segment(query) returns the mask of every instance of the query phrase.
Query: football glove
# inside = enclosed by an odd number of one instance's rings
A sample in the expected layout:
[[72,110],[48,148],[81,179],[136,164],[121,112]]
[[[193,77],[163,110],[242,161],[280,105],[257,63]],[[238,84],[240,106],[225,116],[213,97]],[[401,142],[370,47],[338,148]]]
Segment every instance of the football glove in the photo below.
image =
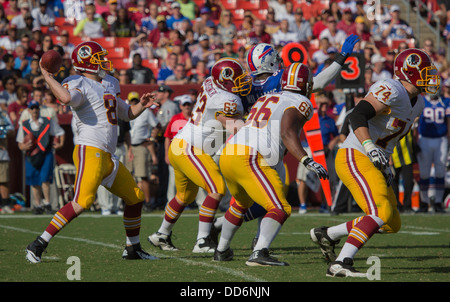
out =
[[304,156],[301,161],[302,164],[310,171],[314,172],[320,179],[324,179],[324,180],[329,178],[327,170],[321,165],[313,160],[313,159],[307,156]]
[[370,140],[363,141],[363,145],[368,156],[372,162],[380,171],[384,171],[389,165],[389,158],[386,154],[384,150],[378,147]]

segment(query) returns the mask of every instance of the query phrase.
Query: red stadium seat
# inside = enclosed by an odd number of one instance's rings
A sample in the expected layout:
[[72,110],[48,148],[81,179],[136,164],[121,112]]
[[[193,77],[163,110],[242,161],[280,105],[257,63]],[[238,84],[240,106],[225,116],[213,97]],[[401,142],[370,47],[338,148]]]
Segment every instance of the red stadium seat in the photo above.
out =
[[144,59],[146,60],[142,60],[142,65],[151,69],[152,70],[155,77],[156,78],[158,74],[159,68],[159,63],[158,59]]
[[115,37],[115,45],[119,47],[123,47],[128,48],[129,46],[130,40],[133,38],[131,37]]
[[267,13],[267,9],[258,9],[254,10],[251,10],[251,11],[256,18],[262,20],[266,20]]
[[128,58],[124,58],[120,59],[119,58],[115,59],[111,59],[113,66],[114,69],[119,70],[123,70],[130,69],[132,66],[132,60]]
[[[94,38],[91,40],[98,42],[102,47],[107,48],[112,48],[116,47],[116,41],[115,37],[104,37],[100,38]],[[124,46],[120,45],[120,47],[128,47],[128,45]]]
[[234,9],[236,10],[231,10],[232,16],[233,14],[233,19],[236,20],[242,20],[244,19],[244,15],[245,11],[244,9]]
[[237,7],[237,0],[223,0],[221,1],[224,8],[225,9],[230,11],[236,9]]
[[247,1],[238,1],[237,4],[237,9],[251,10],[255,10],[260,8],[260,0],[251,0]]
[[128,46],[127,48],[123,47],[119,47],[107,48],[105,47],[108,52],[107,58],[110,59],[115,59],[128,58],[128,50],[127,52]]

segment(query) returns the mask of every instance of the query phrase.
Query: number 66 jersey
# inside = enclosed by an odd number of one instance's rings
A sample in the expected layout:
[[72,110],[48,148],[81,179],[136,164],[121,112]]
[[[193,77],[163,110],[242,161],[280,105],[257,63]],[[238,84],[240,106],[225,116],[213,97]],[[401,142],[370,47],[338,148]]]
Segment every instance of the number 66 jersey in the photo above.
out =
[[[370,135],[374,143],[385,150],[388,155],[391,155],[396,144],[403,136],[407,134],[416,118],[420,116],[424,108],[424,101],[422,96],[418,95],[414,106],[412,106],[410,98],[406,90],[399,80],[391,79],[377,81],[371,86],[368,93],[373,95],[377,100],[388,106],[387,111],[383,114],[379,114],[368,121]],[[341,148],[352,148],[357,150],[366,155],[364,148],[352,130],[347,138],[341,146]]]
[[118,118],[129,121],[128,111],[129,105],[119,98],[120,90],[119,82],[113,77],[108,75],[103,79],[101,83],[79,75],[75,75],[67,78],[62,82],[63,87],[69,90],[73,100],[69,104],[73,109],[73,117],[75,121],[76,128],[75,145],[85,145],[95,147],[111,154],[114,154],[116,148],[118,135]]

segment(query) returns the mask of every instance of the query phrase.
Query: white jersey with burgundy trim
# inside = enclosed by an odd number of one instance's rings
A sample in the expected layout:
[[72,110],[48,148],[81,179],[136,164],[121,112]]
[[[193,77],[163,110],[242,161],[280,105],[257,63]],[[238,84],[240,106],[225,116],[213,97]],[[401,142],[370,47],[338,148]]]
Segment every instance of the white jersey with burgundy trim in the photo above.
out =
[[286,110],[290,108],[296,108],[308,121],[312,118],[314,110],[311,101],[303,95],[287,91],[282,91],[277,93],[265,95],[259,98],[252,108],[244,126],[228,141],[228,144],[243,145],[251,147],[253,152],[259,152],[265,159],[269,166],[275,167],[283,159],[286,148],[281,138],[281,121]]
[[80,75],[76,75],[66,78],[62,83],[63,86],[70,91],[73,100],[69,104],[73,110],[74,125],[76,129],[75,140],[75,144],[95,147],[109,153],[114,154],[116,148],[118,135],[118,118],[129,121],[128,111],[130,106],[120,98],[120,85],[116,78],[108,75],[103,79],[101,83]]
[[[423,97],[419,95],[416,102],[413,107],[406,89],[399,80],[389,79],[378,81],[371,86],[368,93],[373,95],[377,100],[388,106],[388,113],[379,114],[368,121],[369,132],[373,142],[384,150],[389,155],[391,155],[396,144],[403,136],[407,134],[416,118],[420,116],[424,108],[424,102]],[[341,148],[351,148],[356,149],[362,153],[366,154],[365,150],[352,130],[347,138],[341,146]]]
[[200,89],[195,106],[194,106],[191,117],[184,127],[179,131],[175,137],[184,140],[191,145],[204,151],[212,156],[220,149],[225,142],[226,138],[231,134],[223,127],[221,122],[217,120],[217,116],[220,114],[230,117],[243,116],[244,109],[240,97],[234,94],[218,88],[213,82],[211,76],[205,80]]

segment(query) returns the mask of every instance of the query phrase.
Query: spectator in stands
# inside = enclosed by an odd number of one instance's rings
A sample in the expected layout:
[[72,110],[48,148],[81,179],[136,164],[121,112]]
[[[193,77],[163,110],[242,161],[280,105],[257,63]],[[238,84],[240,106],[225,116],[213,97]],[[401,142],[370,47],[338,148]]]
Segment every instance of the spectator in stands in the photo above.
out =
[[155,83],[155,77],[152,70],[151,69],[147,67],[142,65],[142,58],[140,54],[139,53],[135,53],[132,58],[132,62],[133,66],[129,69],[127,71],[128,77],[131,84],[148,84]]
[[438,70],[438,72],[442,73],[449,69],[449,62],[447,59],[447,53],[445,48],[440,48],[436,54],[436,59],[434,62],[435,65]]
[[201,84],[210,74],[206,61],[202,60],[199,60],[196,65],[194,69],[191,70],[191,75],[189,78],[189,82]]
[[43,43],[44,35],[39,27],[35,27],[34,29],[33,27],[32,34],[30,43],[30,47],[34,50],[35,54],[39,57],[41,57],[43,53]]
[[[275,33],[272,36],[271,43],[277,47],[282,47],[289,43],[293,42],[297,42],[297,33],[289,30],[289,23],[288,19],[282,19],[280,22],[280,29]],[[261,20],[257,20],[255,23],[255,27],[258,21],[260,21]],[[266,43],[271,44],[270,42],[263,42],[261,43]]]
[[287,15],[286,6],[286,0],[269,0],[268,3],[269,7],[274,9],[275,13],[275,20],[279,21]]
[[76,46],[71,42],[70,41],[69,36],[69,32],[66,30],[62,30],[60,36],[60,42],[57,44],[59,45],[63,48],[64,52],[63,58],[70,59],[71,59],[71,57],[72,53]]
[[117,18],[115,22],[111,25],[110,32],[111,36],[116,37],[135,37],[136,35],[136,25],[134,21],[130,18],[125,8],[122,8],[118,10]]
[[[150,173],[152,165],[157,163],[157,158],[156,151],[151,147],[153,146],[149,141],[151,134],[153,128],[157,126],[157,121],[152,111],[148,109],[149,110],[144,110],[140,116],[134,120],[130,121],[130,133],[131,147],[128,151],[128,159],[131,164],[131,170],[134,176],[137,180],[137,185],[144,193],[145,198],[144,207],[148,209],[150,206],[150,198],[151,194],[150,189]],[[128,102],[133,105],[139,103],[139,94],[136,92],[130,92],[128,95]]]
[[175,68],[178,61],[178,56],[177,54],[172,52],[173,53],[169,53],[164,63],[159,70],[157,78],[157,83],[159,84],[163,84],[167,78],[169,76],[173,74]]
[[183,64],[178,63],[175,67],[173,74],[167,77],[165,81],[166,86],[167,85],[180,85],[189,83],[189,79],[186,75],[185,65]]
[[4,80],[9,77],[13,77],[15,82],[21,78],[21,71],[15,68],[15,60],[13,55],[8,53],[6,53],[3,57],[2,59],[5,65],[5,69],[0,69],[0,77],[2,80],[3,85],[3,89],[9,88],[5,86],[5,84]]
[[[20,41],[20,45],[22,45],[25,49],[26,56],[31,57],[33,57],[35,54],[34,50],[31,48],[30,43],[30,36],[26,34],[25,34],[21,36]],[[15,53],[14,55],[16,55]]]
[[373,71],[372,72],[372,82],[376,82],[380,80],[383,80],[392,78],[392,74],[385,68],[385,63],[386,59],[380,54],[377,53],[372,56],[371,61]]
[[324,37],[328,38],[328,40],[331,46],[335,47],[338,49],[340,49],[344,42],[347,36],[347,34],[343,31],[336,28],[336,20],[334,17],[330,16],[327,20],[327,28],[322,31],[319,37],[319,39],[326,38]]
[[167,26],[166,23],[166,17],[162,15],[158,15],[156,19],[157,23],[157,28],[153,29],[150,33],[148,37],[148,40],[152,43],[152,47],[154,48],[165,47],[164,43],[165,43],[163,38],[169,38],[170,31]]
[[384,39],[388,38],[393,39],[406,39],[413,38],[413,30],[406,21],[400,18],[400,7],[397,5],[392,5],[390,9],[391,19],[382,23],[382,38]]
[[[109,5],[107,5],[111,3],[111,1],[105,0],[95,0],[95,4],[96,12],[101,15],[102,15],[103,18],[103,14],[109,11]],[[116,3],[118,2],[116,1],[115,1]]]
[[322,31],[326,29],[327,27],[328,19],[331,15],[331,14],[330,10],[323,10],[320,16],[319,15],[319,20],[317,20],[314,24],[312,29],[313,35],[315,38],[319,38]]
[[52,37],[49,35],[44,35],[42,46],[42,52],[44,53],[49,50],[54,48],[54,43]]
[[205,2],[203,6],[201,8],[207,7],[206,8],[210,9],[211,13],[211,19],[214,21],[219,21],[221,16],[222,10],[223,4],[222,6],[221,0],[207,0],[203,1]]
[[313,64],[309,67],[313,70],[319,65],[324,63],[326,59],[330,58],[329,57],[328,49],[332,46],[329,42],[328,38],[321,38],[319,44],[319,49],[312,54],[311,62],[312,60]]
[[346,9],[351,9],[352,14],[353,13],[356,13],[356,1],[354,0],[340,0],[339,2],[338,0],[338,5],[342,12],[343,11]]
[[236,37],[237,30],[236,26],[233,22],[231,11],[225,10],[221,13],[219,24],[217,26],[217,32],[220,36],[222,41],[233,39]]
[[108,33],[109,30],[108,25],[104,19],[100,16],[95,16],[95,6],[87,5],[85,9],[86,9],[86,18],[81,19],[77,24],[73,32],[74,36],[86,37],[93,38],[98,38],[106,36],[110,33]]
[[119,80],[120,85],[130,84],[130,83],[127,70],[123,69],[118,71],[118,76],[117,76]]
[[176,40],[173,44],[172,48],[172,52],[176,54],[177,54],[177,63],[181,63],[185,66],[185,70],[188,71],[192,69],[193,67],[190,53],[187,51],[185,46],[181,40]]
[[288,26],[288,22],[287,20],[283,20],[285,24],[284,29],[280,26],[280,30],[275,33],[271,35],[268,34],[265,30],[265,25],[263,20],[257,19],[254,22],[252,31],[248,34],[249,42],[250,45],[256,45],[254,44],[264,43],[271,44],[272,42],[272,38],[277,34],[280,39],[284,35],[283,31],[287,30]]
[[16,48],[16,55],[14,68],[20,70],[21,72],[21,78],[23,78],[31,71],[30,62],[32,58],[27,56],[25,47],[23,45],[19,44]]
[[244,68],[248,71],[248,68],[246,56],[246,50],[245,46],[240,46],[238,49],[238,60]]
[[354,19],[353,14],[350,8],[348,8],[344,10],[344,12],[342,20],[337,23],[336,28],[345,32],[347,35],[356,34],[356,23]]
[[265,31],[270,35],[271,35],[277,31],[279,30],[279,23],[276,19],[275,21],[275,12],[273,8],[269,7],[267,10],[267,12],[265,22]]
[[309,23],[313,24],[318,20],[319,20],[322,13],[325,8],[326,8],[325,5],[320,2],[320,1],[307,0],[301,2],[298,8],[299,9],[303,12],[304,18],[305,20],[311,22]]
[[[0,92],[0,105],[3,111],[6,112],[8,111],[8,107],[9,105],[17,100],[17,88],[16,84],[17,82],[15,77],[11,75],[4,77],[2,77],[2,84],[4,88],[4,90]],[[12,61],[15,59],[11,57]]]
[[116,0],[109,0],[108,3],[108,11],[101,13],[102,18],[104,19],[109,27],[117,20],[118,8],[118,1]]
[[49,108],[54,110],[57,115],[63,113],[63,109],[60,103],[57,102],[56,98],[50,89],[48,89],[44,91],[43,105]]
[[139,28],[142,26],[142,19],[148,16],[149,14],[147,6],[148,6],[147,1],[145,0],[138,0],[137,5],[137,10],[132,11],[131,14],[129,11],[129,16],[132,21],[133,21],[135,25],[134,29]]
[[191,0],[180,0],[179,2],[181,7],[180,10],[181,13],[192,21],[193,20],[195,19],[199,9],[195,2]]
[[8,1],[2,5],[5,9],[5,14],[8,20],[11,21],[15,16],[20,14],[20,10],[18,0],[11,0],[13,1]]
[[7,32],[7,36],[0,38],[0,48],[1,48],[5,49],[8,53],[13,54],[17,45],[19,44],[18,39],[17,33],[17,29],[14,25],[10,25]]
[[231,39],[227,40],[224,40],[224,48],[221,57],[229,57],[237,59],[238,58],[238,54],[234,51],[234,43]]
[[5,36],[7,33],[8,28],[9,24],[9,21],[7,17],[6,16],[5,11],[3,5],[0,5],[0,36]]
[[199,35],[205,34],[205,28],[209,25],[215,25],[214,21],[211,18],[211,12],[209,8],[203,7],[200,11],[200,17],[195,19],[195,22],[193,26],[193,31]]
[[330,3],[330,15],[335,18],[335,19],[337,22],[342,20],[343,12],[339,7],[337,2],[334,1]]
[[25,80],[27,84],[31,84],[35,78],[40,77],[42,77],[42,75],[40,71],[39,62],[39,58],[32,58],[30,64],[30,72],[25,76]]
[[174,115],[171,119],[167,126],[165,131],[164,136],[165,161],[168,166],[169,175],[168,177],[167,196],[167,200],[171,200],[175,195],[176,192],[175,187],[175,179],[174,170],[170,163],[169,159],[168,154],[169,147],[171,142],[175,136],[183,127],[188,121],[191,115],[194,103],[194,102],[189,94],[184,94],[173,99],[179,103],[180,113]]
[[220,35],[217,34],[216,27],[215,25],[209,24],[205,29],[205,36],[206,34],[209,38],[210,46],[212,49],[221,48],[222,48],[223,44],[223,39],[222,41]]
[[19,124],[19,118],[23,111],[27,109],[28,96],[28,92],[26,88],[23,86],[19,86],[17,89],[17,99],[12,103],[8,105],[8,112],[9,118],[12,124],[17,131]]
[[193,51],[192,54],[192,62],[193,66],[197,66],[196,65],[199,60],[203,60],[207,62],[207,68],[210,69],[213,65],[215,63],[215,59],[214,57],[215,53],[221,53],[221,49],[217,49],[213,50],[210,46],[209,36],[205,35],[201,35],[199,38],[199,43],[200,47]]
[[356,32],[356,36],[357,34],[359,38],[360,36],[361,41],[370,42],[374,44],[375,43],[373,38],[366,23],[365,18],[361,16],[357,16],[355,19],[355,21],[356,29],[355,27]]
[[184,20],[188,20],[190,23],[190,19],[181,14],[180,8],[180,4],[177,2],[173,2],[171,5],[172,10],[172,14],[166,21],[167,27],[170,29],[175,29],[179,30],[181,27],[181,22]]
[[53,27],[55,23],[55,16],[54,12],[51,7],[50,8],[47,4],[48,0],[39,0],[39,7],[32,9],[31,13],[33,17],[35,26],[44,26]]
[[433,61],[436,61],[437,59],[437,54],[434,48],[434,43],[432,39],[426,38],[423,43],[423,47],[422,49],[430,56]]
[[[51,137],[60,137],[64,136],[64,130],[55,123],[54,120],[45,118],[40,115],[40,104],[36,101],[31,101],[28,105],[27,111],[29,111],[31,118],[24,121],[22,125],[18,130],[16,140],[18,142],[20,150],[25,151],[25,157],[26,185],[30,185],[34,203],[33,213],[37,214],[48,213],[52,212],[50,201],[50,185],[53,180],[54,158],[53,149],[61,149],[64,140],[52,140]],[[25,136],[31,132],[39,144],[34,146],[32,140],[24,141]],[[41,204],[42,197],[44,197],[44,203]]]
[[29,1],[24,1],[19,4],[20,12],[20,14],[14,17],[10,22],[11,25],[16,27],[16,29],[21,29],[25,27],[26,23],[25,24],[25,19],[28,14],[30,14],[30,6],[28,2]]
[[149,13],[147,16],[142,19],[141,25],[140,29],[138,26],[138,32],[144,32],[148,34],[152,30],[156,28],[157,26],[157,21],[156,19],[158,15],[158,6],[156,3],[152,2],[149,6]]
[[301,42],[302,41],[311,41],[313,37],[311,26],[309,21],[305,20],[303,17],[303,13],[301,9],[297,8],[294,15],[294,21],[293,32],[295,32],[297,36],[297,41]]
[[130,58],[134,58],[133,57],[135,53],[139,53],[140,54],[142,59],[144,60],[153,59],[154,57],[154,50],[152,47],[150,42],[148,41],[147,34],[143,32],[142,32],[137,35],[138,36],[131,39],[130,38],[129,46],[130,54]]
[[247,40],[249,34],[254,30],[254,25],[253,27],[254,21],[254,19],[251,13],[244,15],[244,19],[242,23],[239,26],[237,32],[237,39],[240,39]]

